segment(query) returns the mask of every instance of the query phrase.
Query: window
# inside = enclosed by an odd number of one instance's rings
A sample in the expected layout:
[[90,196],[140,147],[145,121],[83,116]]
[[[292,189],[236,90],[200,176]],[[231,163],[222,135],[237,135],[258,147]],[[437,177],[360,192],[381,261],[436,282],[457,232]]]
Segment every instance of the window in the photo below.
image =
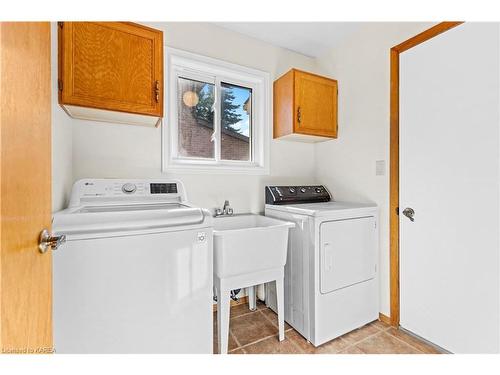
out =
[[265,174],[269,172],[268,153],[270,134],[269,75],[264,72],[174,49],[167,49],[168,92],[167,99],[168,120],[163,127],[163,171],[185,170],[190,171],[206,171],[237,172],[259,174]]

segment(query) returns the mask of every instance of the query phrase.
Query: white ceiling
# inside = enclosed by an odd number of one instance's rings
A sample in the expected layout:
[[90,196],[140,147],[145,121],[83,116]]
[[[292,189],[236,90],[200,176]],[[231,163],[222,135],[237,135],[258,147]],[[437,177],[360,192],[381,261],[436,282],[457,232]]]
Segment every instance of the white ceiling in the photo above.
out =
[[342,40],[362,27],[363,23],[359,22],[230,22],[215,23],[221,27],[226,28],[257,39],[313,57],[317,57],[339,44]]

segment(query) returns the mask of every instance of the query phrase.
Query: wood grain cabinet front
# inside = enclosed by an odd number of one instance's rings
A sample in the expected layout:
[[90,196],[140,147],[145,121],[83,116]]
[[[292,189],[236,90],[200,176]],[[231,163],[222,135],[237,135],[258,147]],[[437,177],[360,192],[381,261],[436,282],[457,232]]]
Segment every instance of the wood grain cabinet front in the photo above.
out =
[[338,86],[336,80],[295,69],[291,70],[279,78],[274,83],[274,138],[280,138],[310,142],[324,141],[337,137],[337,118]]
[[135,123],[143,125],[155,124],[163,115],[163,32],[131,22],[59,22],[58,32],[59,52],[59,70],[58,74],[59,102],[70,115],[74,117],[116,122]]

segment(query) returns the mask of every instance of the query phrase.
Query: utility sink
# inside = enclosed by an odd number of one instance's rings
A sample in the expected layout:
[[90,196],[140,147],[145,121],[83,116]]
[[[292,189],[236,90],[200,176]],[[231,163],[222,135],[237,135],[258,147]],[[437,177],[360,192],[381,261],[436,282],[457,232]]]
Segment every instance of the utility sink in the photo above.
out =
[[295,227],[294,223],[284,221],[256,214],[240,214],[232,216],[223,216],[214,218],[214,274],[220,278],[224,278],[256,272],[285,266],[286,259],[289,228]]
[[254,214],[243,214],[231,216],[219,216],[214,219],[214,291],[217,298],[218,343],[219,353],[227,353],[228,349],[230,306],[230,291],[239,288],[249,288],[249,307],[253,309],[256,307],[255,298],[255,285],[272,282],[276,284],[276,302],[278,313],[279,341],[285,340],[284,319],[284,268],[286,261],[289,228],[295,227],[294,223]]

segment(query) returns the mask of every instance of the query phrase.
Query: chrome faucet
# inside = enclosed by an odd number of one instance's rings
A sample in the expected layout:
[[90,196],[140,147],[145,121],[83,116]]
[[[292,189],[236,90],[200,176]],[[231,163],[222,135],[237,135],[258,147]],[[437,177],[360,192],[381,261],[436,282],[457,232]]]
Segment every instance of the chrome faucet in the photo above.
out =
[[230,207],[230,204],[228,200],[225,200],[224,204],[222,209],[218,208],[215,209],[215,213],[214,215],[215,217],[219,216],[223,216],[225,215],[229,216],[233,215],[233,208]]

